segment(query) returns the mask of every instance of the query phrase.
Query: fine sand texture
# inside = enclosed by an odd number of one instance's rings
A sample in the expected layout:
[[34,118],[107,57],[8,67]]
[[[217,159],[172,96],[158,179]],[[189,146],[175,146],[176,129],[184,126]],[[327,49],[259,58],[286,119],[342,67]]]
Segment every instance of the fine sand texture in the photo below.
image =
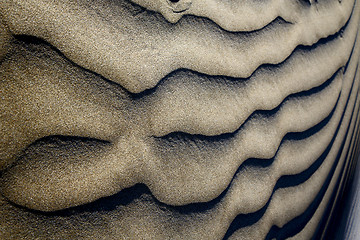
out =
[[228,239],[324,239],[359,155],[360,53],[360,0],[55,0],[0,0],[0,239],[193,239],[197,240]]

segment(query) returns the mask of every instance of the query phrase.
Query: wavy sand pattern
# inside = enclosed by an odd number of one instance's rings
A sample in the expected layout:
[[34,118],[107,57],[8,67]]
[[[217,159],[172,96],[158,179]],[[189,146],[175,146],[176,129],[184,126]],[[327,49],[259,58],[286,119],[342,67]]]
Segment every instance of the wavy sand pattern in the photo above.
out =
[[178,0],[78,0],[2,0],[0,7],[0,239],[299,239],[320,238],[323,234],[349,168],[354,164],[359,128],[359,64],[360,48],[358,36],[360,9],[359,0],[264,0]]

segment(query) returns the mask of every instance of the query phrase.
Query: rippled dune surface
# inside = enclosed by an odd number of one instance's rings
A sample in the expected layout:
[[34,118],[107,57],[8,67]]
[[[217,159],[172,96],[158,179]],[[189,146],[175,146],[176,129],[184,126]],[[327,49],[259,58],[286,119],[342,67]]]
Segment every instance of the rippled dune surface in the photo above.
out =
[[131,0],[1,0],[0,5],[0,239],[318,239],[323,237],[343,188],[358,156],[359,145],[359,42],[360,0]]

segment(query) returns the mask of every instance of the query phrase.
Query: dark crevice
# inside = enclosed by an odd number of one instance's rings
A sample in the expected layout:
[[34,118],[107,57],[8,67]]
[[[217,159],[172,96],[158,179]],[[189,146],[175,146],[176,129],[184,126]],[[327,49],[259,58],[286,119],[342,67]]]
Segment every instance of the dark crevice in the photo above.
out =
[[[110,80],[97,73],[87,69],[81,66],[74,62],[66,56],[58,49],[52,45],[48,42],[41,38],[29,35],[14,35],[13,44],[21,45],[32,54],[36,53],[35,54],[36,57],[42,56],[46,58],[51,58],[52,56],[47,53],[48,49],[54,52],[62,59],[71,66],[85,73],[93,76],[99,79],[104,82],[116,91],[129,98],[133,94],[127,91],[127,90],[117,83]],[[35,48],[39,46],[45,49],[41,49]],[[7,53],[10,57],[11,52]]]
[[[258,71],[266,70],[270,72],[276,72],[277,69],[281,69],[286,63],[290,58],[296,54],[305,54],[314,50],[320,47],[328,44],[328,43],[337,39],[343,38],[344,33],[350,22],[350,20],[353,14],[353,10],[350,16],[344,26],[340,28],[338,32],[328,36],[320,39],[315,43],[311,46],[301,45],[296,46],[292,53],[282,61],[276,64],[266,63],[262,64],[256,68],[250,76],[246,78],[242,78],[226,76],[222,75],[210,75],[203,73],[198,72],[190,69],[180,68],[175,70],[164,77],[158,83],[154,88],[148,89],[140,93],[130,93],[133,99],[139,99],[152,94],[155,93],[157,88],[162,85],[170,79],[176,77],[177,74],[194,75],[198,78],[207,79],[212,82],[223,82],[226,84],[236,85],[239,84],[243,85],[247,81],[253,77]],[[283,18],[278,18],[265,27],[269,27],[277,24],[281,24],[281,22],[286,22]],[[243,32],[237,33],[229,32],[229,34],[243,34]]]
[[[330,143],[320,157],[307,169],[299,174],[283,176],[279,178],[273,189],[272,193],[267,203],[259,212],[262,212],[262,215],[258,214],[256,216],[262,217],[271,201],[272,197],[275,193],[277,189],[287,187],[294,186],[305,182],[318,168],[322,164],[331,148],[333,143],[336,135],[332,138]],[[321,122],[315,126],[303,132],[295,133],[288,133],[283,139],[280,145],[285,141],[290,140],[299,140],[307,138],[321,130],[325,126],[327,125],[331,118],[332,118],[336,108],[335,106],[330,115]],[[261,218],[258,218],[254,223],[243,225],[247,222],[246,217],[242,214],[237,216],[230,226],[224,238],[227,239],[237,230],[245,226],[249,226],[253,224]],[[248,166],[253,166],[257,163],[260,163],[257,167],[265,167],[270,166],[273,162],[275,158],[276,154],[273,158],[269,160],[262,160],[264,163],[261,164],[261,160],[257,160],[255,163],[253,159],[246,160],[239,169]]]
[[[307,211],[298,217],[294,219],[288,223],[282,228],[275,226],[272,227],[269,232],[266,239],[274,239],[272,238],[283,239],[293,236],[302,230],[306,224],[310,219],[313,215],[318,206],[329,183],[335,170],[341,151],[339,151],[338,155],[328,176],[323,187],[315,199],[311,206],[312,211]],[[278,181],[275,186],[272,194],[269,199],[268,204],[271,200],[272,196],[278,188],[283,188],[288,187],[295,186],[304,182],[315,172],[325,159],[333,144],[335,140],[339,130],[344,117],[343,113],[333,138],[323,154],[306,170],[300,174],[287,176],[282,176]],[[301,139],[311,135],[311,128],[310,131],[306,131],[301,133],[290,133],[285,136],[283,140],[287,139]],[[238,219],[237,222],[233,222],[230,226],[224,238],[224,239],[228,239],[235,231],[241,228],[237,226]],[[349,100],[354,86],[354,80],[350,89],[346,104],[345,104],[344,108],[344,112],[347,109]],[[324,127],[331,117],[324,120],[313,128],[319,128],[322,124]],[[338,149],[342,149],[346,139],[350,125],[349,123],[346,134],[342,143],[342,146]],[[350,119],[352,119],[354,112],[352,110],[352,115]],[[324,229],[324,226],[318,228],[320,229]],[[319,230],[315,236],[319,235]],[[358,97],[357,94],[355,103]],[[332,113],[333,115],[334,109]],[[320,129],[316,130],[319,131]]]
[[107,141],[103,140],[84,137],[64,135],[50,135],[52,136],[47,136],[37,140],[30,145],[24,150],[24,154],[28,154],[29,150],[32,153],[38,149],[39,147],[49,149],[60,149],[64,148],[65,149],[69,147],[71,148],[78,149],[77,151],[87,151],[93,148],[105,147],[106,146],[111,145],[111,143]]
[[18,208],[36,215],[49,216],[47,217],[55,216],[59,216],[66,217],[78,214],[96,212],[103,212],[112,211],[127,205],[133,202],[137,199],[139,199],[143,196],[147,195],[152,196],[150,191],[146,185],[142,184],[136,184],[135,186],[128,188],[124,189],[118,193],[108,197],[101,198],[93,202],[74,207],[69,208],[67,209],[50,212],[46,212],[25,208],[27,207],[17,205],[11,202],[8,203],[15,206]]
[[[329,202],[334,203],[329,205],[326,209],[314,235],[314,239],[319,238],[321,236],[326,238],[324,239],[330,239],[329,237],[334,235],[330,234],[335,229],[331,229],[327,224],[333,224],[337,222],[336,216],[340,213],[338,209],[342,207],[341,203],[342,203],[341,197],[344,193],[346,187],[347,181],[342,182],[341,177],[340,177],[336,184],[334,188],[335,190],[330,198]],[[347,165],[351,166],[349,168],[353,168],[356,163],[357,158],[358,154],[355,154],[349,158],[349,162],[344,164],[343,168],[340,173],[344,174],[352,174],[350,169],[350,173],[346,166]],[[359,121],[360,108],[358,106],[355,122]],[[353,134],[359,134],[359,124],[357,127],[358,129],[353,132]],[[348,159],[350,151],[349,149],[345,158]],[[349,178],[345,175],[344,178]],[[333,227],[336,226],[338,227],[338,225],[333,225]],[[358,100],[358,93],[356,98]],[[339,199],[337,197],[339,193]],[[358,137],[355,139],[359,139]],[[354,148],[357,149],[359,148]]]
[[[359,40],[358,37],[356,37],[353,44],[349,58],[349,61],[348,59],[347,63],[344,68],[344,74],[346,73],[350,62],[350,59],[352,59],[355,49],[355,48],[357,45]],[[356,35],[357,36],[359,36],[359,28],[357,28]],[[358,70],[358,67],[357,68]]]
[[269,200],[266,204],[266,205],[256,212],[247,214],[240,214],[233,220],[226,233],[223,239],[226,240],[237,230],[244,227],[250,226],[256,223],[265,213],[270,203],[270,201]]
[[[187,214],[196,212],[200,212],[208,210],[215,206],[226,194],[235,178],[238,173],[242,172],[245,168],[250,167],[255,167],[264,168],[268,167],[272,164],[274,160],[276,155],[280,148],[280,146],[277,151],[271,159],[267,159],[250,158],[243,162],[243,163],[237,170],[235,174],[228,187],[215,199],[209,202],[205,203],[195,203],[184,206],[175,207],[169,206],[167,207],[174,209],[174,210],[183,214],[185,213]],[[309,129],[303,132],[298,132],[290,133],[286,134],[279,145],[281,146],[284,141],[293,140],[299,140],[307,138],[315,134],[328,124],[334,113],[337,106],[337,102],[330,114],[326,118],[316,125]],[[252,215],[251,219],[255,219],[254,215],[255,216],[260,216],[261,209]],[[328,147],[325,151],[331,148],[331,145],[334,139],[333,139]],[[289,178],[293,177],[297,178],[297,175],[290,175]],[[309,170],[305,170],[305,171],[299,174],[300,175]],[[319,162],[324,159],[318,159]],[[246,218],[246,214],[242,217]],[[273,193],[276,189],[275,186]],[[247,220],[244,222],[248,222]],[[309,167],[312,168],[312,166]]]
[[101,151],[107,147],[112,146],[110,142],[103,140],[84,137],[75,136],[55,135],[51,135],[39,139],[35,141],[29,145],[22,151],[18,155],[17,159],[9,166],[6,168],[8,169],[18,164],[19,161],[31,155],[39,155],[54,156],[57,154],[63,156],[72,156],[70,155],[89,153]]
[[[278,226],[273,226],[269,232],[266,239],[274,239],[272,238],[281,239],[285,239],[289,237],[293,236],[301,231],[312,217],[322,200],[329,185],[339,161],[341,155],[344,150],[344,146],[349,133],[349,129],[351,124],[349,124],[346,130],[346,133],[341,143],[340,150],[337,155],[333,165],[320,191],[316,196],[314,200],[307,209],[306,211],[286,224],[282,228],[276,227]],[[337,135],[343,120],[343,115],[342,115],[340,123],[337,129],[331,144],[332,145]],[[283,183],[280,182],[277,188],[281,187],[296,186],[292,184],[292,183],[288,185]],[[349,94],[346,105],[344,109],[347,109],[348,102],[350,98],[351,94]],[[350,119],[352,119],[354,115],[354,108],[353,110]],[[332,148],[328,146],[327,152]],[[326,215],[328,214],[324,213],[323,220]],[[353,84],[350,92],[351,93],[353,88]],[[285,178],[289,178],[289,176],[284,176]],[[357,101],[357,95],[355,101]],[[346,162],[345,162],[343,167],[345,166]],[[329,201],[329,202],[331,206],[331,201]],[[356,119],[359,117],[357,115]]]
[[185,15],[175,24],[179,24],[182,22],[180,21],[191,22],[200,22],[201,20],[215,29],[217,28],[221,30],[223,32],[229,35],[237,35],[242,34],[246,36],[252,34],[258,34],[265,30],[269,30],[274,29],[276,25],[277,26],[293,25],[294,23],[291,22],[286,20],[282,17],[278,16],[275,18],[270,22],[262,27],[258,29],[246,31],[231,31],[224,28],[219,25],[211,19],[206,17],[201,17],[189,14],[190,15]]
[[[311,7],[309,6],[313,5],[312,1],[310,0],[298,0],[298,2],[300,2],[302,6]],[[314,0],[314,3],[317,3],[318,1],[319,0]]]
[[289,95],[275,108],[270,110],[257,110],[252,113],[247,119],[238,129],[231,133],[226,133],[214,136],[208,136],[197,134],[191,134],[183,132],[173,132],[164,136],[160,137],[154,137],[158,142],[159,145],[165,144],[169,146],[176,146],[176,143],[181,142],[194,142],[202,144],[225,144],[233,140],[235,137],[247,124],[255,119],[268,119],[274,117],[285,103],[294,99],[298,99],[304,97],[308,97],[314,94],[317,94],[330,85],[338,74],[342,74],[342,69],[340,69],[328,80],[321,85],[308,90]]
[[[352,186],[356,180],[354,177],[358,159],[359,155],[359,125],[358,123],[354,131],[355,135],[352,140],[354,143],[351,149],[349,149],[349,154],[345,157],[349,160],[343,168],[342,173],[343,173],[334,189],[336,189],[331,197],[330,202],[336,203],[328,207],[325,212],[324,217],[319,227],[321,229],[321,239],[335,239],[340,240],[344,239],[345,235],[345,230],[347,226],[345,219],[349,219],[350,209],[352,205],[350,201],[352,192],[351,189]],[[343,217],[347,215],[347,218]]]
[[305,55],[308,53],[310,53],[316,49],[326,45],[330,42],[339,39],[341,34],[349,23],[348,21],[342,29],[338,32],[325,38],[319,39],[318,42],[311,46],[307,46],[301,45],[297,46],[289,56],[281,62],[276,64],[272,64],[266,63],[259,66],[249,77],[245,78],[240,78],[221,75],[210,75],[198,72],[190,69],[180,68],[173,71],[160,80],[156,86],[152,88],[136,94],[129,93],[132,97],[132,99],[137,100],[156,93],[157,89],[166,84],[166,83],[183,76],[188,76],[183,80],[186,81],[190,75],[191,81],[197,81],[215,83],[220,83],[224,85],[229,85],[232,87],[240,87],[246,85],[246,82],[250,81],[252,77],[262,71],[267,72],[273,72],[280,71],[294,55]]
[[[310,51],[315,48],[339,37],[343,31],[347,26],[349,22],[350,17],[344,26],[336,33],[325,38],[320,39],[318,42],[311,46],[298,45],[290,55],[285,59],[281,62],[276,64],[272,64],[264,63],[254,70],[250,77],[246,78],[237,78],[219,75],[208,75],[194,71],[193,70],[180,68],[170,73],[160,80],[158,84],[154,87],[146,90],[140,93],[132,93],[125,89],[119,84],[112,81],[104,77],[97,73],[87,69],[77,64],[68,58],[60,51],[58,49],[42,39],[37,37],[26,35],[14,35],[15,38],[26,43],[33,44],[44,44],[51,47],[52,50],[54,51],[73,65],[83,70],[102,78],[104,81],[109,82],[118,86],[123,91],[133,99],[135,100],[154,93],[159,85],[171,76],[175,76],[179,72],[189,72],[195,74],[199,76],[204,76],[209,79],[216,78],[220,78],[226,81],[232,82],[236,81],[239,82],[245,81],[249,79],[260,69],[266,69],[271,68],[273,71],[280,67],[290,58],[298,51]],[[270,26],[287,23],[284,19],[278,17],[272,22],[263,28],[269,28]],[[244,34],[244,32],[236,32],[238,33],[229,32],[229,34]],[[131,3],[132,6],[137,4]],[[190,17],[191,16],[187,16],[183,18]],[[219,26],[214,23],[217,27]],[[257,31],[261,31],[261,29]]]
[[[151,196],[151,199],[161,208],[165,208],[175,213],[186,214],[190,215],[196,213],[206,212],[212,208],[222,200],[228,191],[232,183],[216,198],[206,203],[194,203],[183,206],[171,206],[160,202],[153,197],[148,187],[143,184],[137,184],[132,187],[124,189],[118,193],[108,197],[102,198],[93,202],[63,210],[51,212],[44,212],[28,209],[21,206],[16,206],[30,212],[31,212],[48,216],[67,216],[87,212],[111,211],[123,206],[127,205],[142,196]],[[268,167],[273,162],[274,158],[268,159],[248,159],[240,166],[234,176],[248,166]],[[39,140],[38,144],[42,144],[42,142],[61,144],[65,143],[70,140],[72,143],[74,137],[62,136],[52,136]],[[246,221],[241,220],[243,224],[255,221],[256,217],[261,216],[266,209],[263,208],[258,211],[247,216],[249,214],[244,214],[237,218],[238,220],[246,218]],[[303,136],[311,136],[310,132],[314,133],[315,128],[317,131],[321,128],[326,125],[326,124],[332,116],[334,109],[329,116],[320,123],[312,128],[305,131],[310,133],[297,133]],[[295,137],[296,133],[288,133],[281,142],[291,139],[300,139],[300,137]],[[93,139],[79,138],[74,138],[80,141],[93,141]],[[109,144],[108,142],[102,141],[103,146]],[[231,182],[236,178],[234,177]]]
[[[337,155],[336,160],[331,169],[326,179],[326,180],[318,194],[316,196],[314,200],[309,206],[304,213],[293,219],[286,224],[281,228],[276,227],[278,226],[273,226],[267,235],[266,239],[274,239],[272,238],[281,239],[285,239],[289,237],[293,236],[301,231],[306,225],[310,220],[314,214],[322,200],[327,190],[336,168],[342,152],[341,150]],[[348,130],[347,128],[347,133],[345,138],[344,138],[340,149],[343,149],[345,143],[347,138]],[[323,218],[328,215],[327,213],[324,213],[323,217]],[[344,162],[342,169],[345,167],[346,162]],[[318,238],[314,236],[314,239],[320,239]],[[332,205],[331,201],[329,201],[329,204]],[[336,189],[336,185],[335,187],[334,189]]]
[[[301,184],[307,181],[318,169],[323,163],[328,155],[332,147],[336,137],[335,133],[330,143],[325,150],[317,160],[308,168],[304,171],[299,174],[293,175],[285,175],[281,177],[280,178],[276,184],[274,188],[274,192],[275,191],[280,188],[287,188],[296,186]],[[338,131],[340,126],[338,126],[337,130],[336,128],[336,134]]]

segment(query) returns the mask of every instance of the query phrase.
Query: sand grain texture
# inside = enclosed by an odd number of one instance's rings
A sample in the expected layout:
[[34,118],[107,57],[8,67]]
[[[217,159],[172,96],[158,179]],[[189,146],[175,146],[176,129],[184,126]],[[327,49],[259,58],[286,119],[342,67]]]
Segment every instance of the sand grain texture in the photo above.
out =
[[0,239],[306,239],[323,237],[334,207],[350,169],[355,163],[359,138],[359,45],[360,2],[356,0],[264,0],[227,1],[219,0],[94,0],[2,0],[0,6]]

